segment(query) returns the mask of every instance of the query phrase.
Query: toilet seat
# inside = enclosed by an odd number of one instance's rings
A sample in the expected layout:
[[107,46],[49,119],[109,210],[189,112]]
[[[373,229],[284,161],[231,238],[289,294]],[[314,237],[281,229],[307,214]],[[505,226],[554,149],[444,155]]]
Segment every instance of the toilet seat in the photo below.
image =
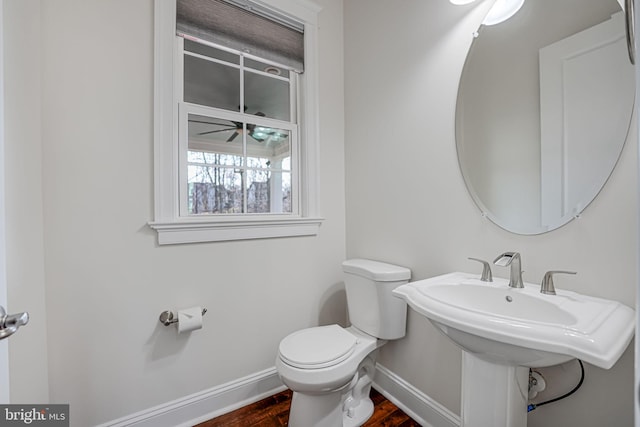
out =
[[289,365],[303,369],[318,369],[333,366],[342,362],[351,356],[358,342],[356,336],[338,325],[330,325],[305,329],[293,333],[284,338],[280,343],[279,350],[281,360]]

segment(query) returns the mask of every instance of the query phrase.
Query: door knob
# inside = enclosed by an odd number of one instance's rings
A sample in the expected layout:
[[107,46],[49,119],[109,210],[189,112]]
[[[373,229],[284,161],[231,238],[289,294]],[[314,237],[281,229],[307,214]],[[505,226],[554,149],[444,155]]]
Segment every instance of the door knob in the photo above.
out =
[[7,315],[4,307],[0,306],[0,340],[8,337],[14,333],[22,326],[27,324],[29,320],[29,314],[26,312],[24,312],[12,315]]

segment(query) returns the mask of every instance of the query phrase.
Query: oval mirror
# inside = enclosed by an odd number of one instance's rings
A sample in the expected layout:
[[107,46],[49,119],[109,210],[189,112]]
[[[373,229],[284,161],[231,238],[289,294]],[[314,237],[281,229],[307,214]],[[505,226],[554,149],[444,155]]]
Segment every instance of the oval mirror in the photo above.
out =
[[497,25],[480,27],[467,56],[460,82],[456,111],[456,140],[459,163],[469,192],[484,215],[506,230],[520,234],[539,234],[562,226],[581,213],[603,187],[621,154],[630,124],[635,92],[634,70],[628,58],[626,43],[624,14],[616,0],[526,0],[521,9],[510,19]]

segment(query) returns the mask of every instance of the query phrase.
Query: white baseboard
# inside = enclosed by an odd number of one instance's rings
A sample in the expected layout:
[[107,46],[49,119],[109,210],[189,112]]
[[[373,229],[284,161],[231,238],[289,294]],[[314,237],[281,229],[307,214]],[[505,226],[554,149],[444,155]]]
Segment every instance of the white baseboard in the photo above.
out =
[[394,373],[378,363],[376,366],[376,372],[374,377],[373,386],[378,391],[417,422],[426,427],[460,427],[461,423],[460,417],[449,410],[416,388]]
[[189,427],[255,402],[286,389],[279,377],[274,367],[243,378],[148,409],[101,425],[96,427]]
[[[96,427],[189,427],[255,402],[286,389],[282,383],[274,367],[240,379],[121,418],[102,424]],[[382,365],[377,363],[373,386],[383,395],[424,427],[460,427],[460,417],[435,401]]]

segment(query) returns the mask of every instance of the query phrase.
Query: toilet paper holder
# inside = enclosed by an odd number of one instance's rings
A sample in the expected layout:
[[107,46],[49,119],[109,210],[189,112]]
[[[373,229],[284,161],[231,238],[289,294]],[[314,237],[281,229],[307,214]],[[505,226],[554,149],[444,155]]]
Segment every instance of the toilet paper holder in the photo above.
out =
[[[168,326],[175,323],[178,323],[178,318],[174,314],[172,311],[167,310],[162,312],[159,317],[159,321],[165,326]],[[208,309],[204,308],[202,310],[202,315],[204,316]]]

